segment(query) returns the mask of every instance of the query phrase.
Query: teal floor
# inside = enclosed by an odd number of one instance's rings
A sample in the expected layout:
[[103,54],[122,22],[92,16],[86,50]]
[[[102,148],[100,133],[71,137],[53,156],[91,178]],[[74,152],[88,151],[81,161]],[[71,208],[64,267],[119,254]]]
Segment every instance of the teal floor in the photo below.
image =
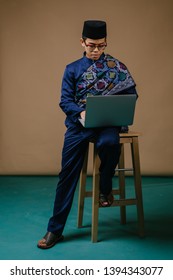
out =
[[[173,260],[173,177],[143,177],[142,179],[146,237],[141,239],[137,234],[137,227],[136,206],[128,206],[127,211],[127,225],[120,225],[119,207],[108,208],[99,210],[99,232],[98,237],[99,241],[96,243],[91,243],[91,199],[88,198],[85,206],[84,227],[80,229],[76,227],[78,187],[76,191],[73,205],[64,232],[65,240],[48,250],[39,250],[36,245],[38,240],[45,234],[48,220],[52,212],[55,190],[58,177],[54,176],[0,176],[0,260],[93,260],[169,260]],[[129,177],[126,180],[128,196],[132,194],[133,179]],[[115,177],[114,185],[118,184]],[[90,177],[87,184],[91,183]]]

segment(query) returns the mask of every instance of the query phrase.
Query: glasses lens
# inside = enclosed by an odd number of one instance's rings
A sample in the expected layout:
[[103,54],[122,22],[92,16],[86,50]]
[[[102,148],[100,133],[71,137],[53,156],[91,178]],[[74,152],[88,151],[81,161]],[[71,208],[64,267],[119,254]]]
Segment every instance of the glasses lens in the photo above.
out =
[[97,45],[91,44],[86,44],[86,45],[90,51],[94,51],[96,47],[97,48],[99,49],[97,50],[104,50],[106,46],[106,44]]
[[98,46],[98,49],[101,50],[105,49],[106,45],[105,44],[103,45]]

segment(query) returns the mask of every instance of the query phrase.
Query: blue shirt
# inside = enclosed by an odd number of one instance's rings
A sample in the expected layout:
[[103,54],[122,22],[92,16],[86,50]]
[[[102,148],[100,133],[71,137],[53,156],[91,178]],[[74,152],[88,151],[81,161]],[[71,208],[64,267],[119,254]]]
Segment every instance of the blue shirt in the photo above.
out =
[[[76,84],[81,76],[95,61],[92,61],[94,60],[88,58],[84,55],[83,57],[67,65],[64,74],[62,82],[61,93],[61,99],[59,104],[61,108],[66,115],[67,117],[65,123],[68,127],[71,124],[79,123],[78,119],[80,115],[80,114],[84,109],[80,107],[79,106],[76,102],[75,98]],[[135,87],[132,87],[124,92],[124,93],[133,94],[137,94],[136,91]],[[100,58],[101,58],[105,55],[103,54],[102,54]]]

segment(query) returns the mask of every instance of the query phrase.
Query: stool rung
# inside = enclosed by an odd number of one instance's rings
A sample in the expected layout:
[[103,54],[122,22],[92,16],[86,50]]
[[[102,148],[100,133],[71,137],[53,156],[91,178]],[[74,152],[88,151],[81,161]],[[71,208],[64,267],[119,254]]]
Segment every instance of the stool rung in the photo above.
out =
[[120,189],[113,189],[112,192],[113,195],[120,195]]
[[134,169],[132,168],[118,168],[114,170],[119,172],[120,170],[120,172],[123,171],[134,171]]
[[113,204],[110,206],[124,206],[133,205],[137,205],[137,199],[117,199],[119,200],[114,200]]
[[85,191],[85,197],[92,197],[92,191]]

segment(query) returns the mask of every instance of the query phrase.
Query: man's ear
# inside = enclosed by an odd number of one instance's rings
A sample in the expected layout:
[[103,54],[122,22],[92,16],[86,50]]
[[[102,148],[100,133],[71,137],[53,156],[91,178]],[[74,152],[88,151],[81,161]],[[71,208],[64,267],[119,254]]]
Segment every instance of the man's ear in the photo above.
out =
[[80,42],[83,47],[85,47],[85,43],[83,38],[82,39],[81,37]]

